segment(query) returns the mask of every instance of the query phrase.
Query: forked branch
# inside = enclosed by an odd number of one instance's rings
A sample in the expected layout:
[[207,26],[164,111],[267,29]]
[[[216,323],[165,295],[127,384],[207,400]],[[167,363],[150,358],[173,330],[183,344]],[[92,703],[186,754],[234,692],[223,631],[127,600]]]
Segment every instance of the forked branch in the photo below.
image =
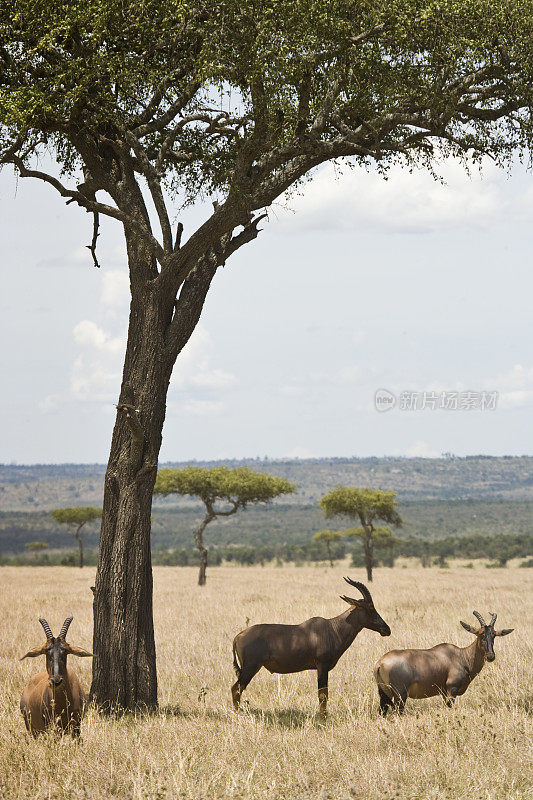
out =
[[94,265],[96,268],[100,268],[96,253],[97,241],[99,234],[99,216],[98,212],[93,212],[93,235],[91,244],[86,246],[91,253],[93,260]]
[[74,202],[94,214],[102,214],[120,221],[136,230],[137,232],[148,245],[157,261],[161,264],[164,260],[165,252],[157,240],[146,226],[136,218],[116,207],[101,202],[77,190],[68,189],[61,181],[54,176],[39,170],[29,169],[18,155],[9,152],[2,155],[0,162],[15,166],[21,178],[29,177],[38,179],[52,186],[63,197],[69,202]]

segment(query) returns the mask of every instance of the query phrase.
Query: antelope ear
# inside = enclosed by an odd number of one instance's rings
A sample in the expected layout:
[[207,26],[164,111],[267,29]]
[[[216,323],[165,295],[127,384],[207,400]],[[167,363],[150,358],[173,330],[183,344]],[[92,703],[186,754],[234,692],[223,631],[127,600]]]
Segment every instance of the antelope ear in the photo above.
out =
[[20,658],[20,661],[28,657],[32,658],[37,657],[46,653],[47,643],[43,644],[45,645],[38,646],[28,651],[25,655]]
[[499,631],[495,631],[494,634],[496,636],[504,636],[510,634],[515,629],[503,629]]
[[344,595],[343,595],[339,597],[349,604],[353,606],[358,606],[360,603],[360,601],[352,598],[350,598]]
[[461,626],[467,631],[475,635],[477,635],[477,630],[467,623],[460,621]]
[[65,643],[66,647],[65,647],[67,654],[69,654],[80,657],[93,657],[93,654],[90,652],[81,648]]

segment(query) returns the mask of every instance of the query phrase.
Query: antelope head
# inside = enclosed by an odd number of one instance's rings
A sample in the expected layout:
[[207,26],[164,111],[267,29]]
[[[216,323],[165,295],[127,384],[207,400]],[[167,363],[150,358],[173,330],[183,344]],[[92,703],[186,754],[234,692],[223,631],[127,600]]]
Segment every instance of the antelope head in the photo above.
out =
[[71,654],[81,657],[91,657],[93,654],[81,648],[69,644],[65,638],[69,627],[73,619],[71,614],[64,622],[58,637],[54,637],[50,628],[47,622],[44,618],[39,617],[39,621],[43,628],[46,635],[47,639],[44,645],[38,646],[28,651],[21,659],[22,660],[28,657],[32,658],[42,655],[46,655],[46,668],[51,682],[55,687],[60,686],[66,675],[66,669],[67,655]]
[[377,632],[384,636],[392,635],[389,625],[384,621],[375,608],[371,595],[367,587],[362,583],[346,577],[343,579],[350,585],[358,589],[361,594],[363,599],[354,599],[344,595],[340,598],[359,610],[358,621],[363,627]]
[[477,629],[462,621],[460,623],[464,629],[476,636],[478,642],[481,646],[485,655],[486,660],[490,662],[494,661],[495,657],[493,647],[495,636],[504,636],[509,634],[515,629],[504,629],[497,631],[493,628],[498,614],[491,612],[491,620],[489,624],[485,623],[484,619],[479,612],[473,611],[474,616],[478,619],[481,627]]

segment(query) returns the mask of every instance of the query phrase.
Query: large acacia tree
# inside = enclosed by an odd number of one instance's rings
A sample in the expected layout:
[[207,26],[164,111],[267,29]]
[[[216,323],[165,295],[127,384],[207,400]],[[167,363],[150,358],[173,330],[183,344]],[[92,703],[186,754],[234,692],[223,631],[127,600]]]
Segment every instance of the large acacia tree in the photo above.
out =
[[[516,151],[525,152],[531,141],[532,32],[529,0],[238,0],[64,0],[4,0],[0,7],[0,163],[11,165],[21,178],[36,178],[93,215],[92,253],[95,263],[99,215],[115,218],[123,227],[130,273],[131,299],[127,349],[105,484],[100,551],[94,602],[94,651],[92,697],[104,706],[156,705],[157,695],[150,551],[150,508],[161,442],[167,391],[174,363],[196,327],[213,276],[233,253],[258,236],[258,223],[272,202],[326,161],[344,159],[359,166],[421,163],[431,170],[441,152],[457,156],[490,154],[499,164],[509,163]],[[186,201],[208,199],[205,222],[190,232],[174,221],[175,195]],[[58,171],[44,172],[39,155],[53,153]]]

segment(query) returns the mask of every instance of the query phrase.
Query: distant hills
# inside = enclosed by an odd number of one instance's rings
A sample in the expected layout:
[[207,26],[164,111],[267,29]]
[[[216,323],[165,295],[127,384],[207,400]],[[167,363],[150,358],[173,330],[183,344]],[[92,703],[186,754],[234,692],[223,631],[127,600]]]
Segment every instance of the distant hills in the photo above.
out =
[[[419,537],[432,540],[453,536],[516,534],[532,535],[533,529],[533,457],[492,457],[476,456],[460,458],[451,457],[436,459],[410,458],[344,458],[289,460],[248,459],[219,462],[186,462],[197,466],[243,465],[290,479],[298,485],[298,492],[268,506],[259,506],[211,525],[206,538],[211,545],[242,545],[303,544],[326,524],[317,502],[323,494],[339,484],[396,491],[405,525],[399,533],[403,537]],[[45,541],[51,548],[72,549],[74,545],[72,535],[53,520],[47,512],[52,508],[81,505],[102,505],[105,466],[96,464],[65,464],[61,465],[0,465],[0,554],[23,552],[30,541]],[[152,545],[158,550],[192,546],[192,533],[202,516],[202,506],[189,498],[156,498],[153,508]],[[97,547],[99,526],[93,525],[86,530],[85,539],[88,547]],[[328,520],[327,527],[338,529],[349,526],[348,520]],[[163,466],[185,466],[181,463]]]
[[[193,464],[199,466],[215,466],[223,463],[232,466],[246,465],[255,470],[269,472],[289,479],[298,485],[298,493],[284,502],[300,504],[314,503],[325,493],[339,484],[370,487],[396,491],[400,500],[501,498],[506,500],[519,499],[533,499],[533,457],[451,456],[437,459],[419,458],[340,458],[288,460],[248,459],[225,461],[168,463],[160,466],[178,467]],[[99,505],[102,501],[105,466],[100,464],[64,464],[60,465],[0,465],[0,511],[34,511],[74,505]],[[155,507],[190,506],[190,500],[176,498],[155,501]]]

